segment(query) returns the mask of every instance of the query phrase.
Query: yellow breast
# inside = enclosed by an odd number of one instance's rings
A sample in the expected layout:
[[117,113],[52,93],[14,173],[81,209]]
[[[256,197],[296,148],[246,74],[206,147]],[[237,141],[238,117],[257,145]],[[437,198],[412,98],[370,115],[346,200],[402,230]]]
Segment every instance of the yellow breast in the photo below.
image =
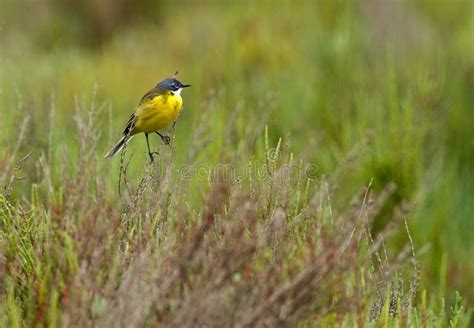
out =
[[132,134],[141,133],[139,132],[151,133],[167,127],[176,120],[182,108],[183,101],[180,95],[169,92],[167,94],[158,96],[140,105],[136,110],[135,114],[137,118],[136,119],[135,127]]

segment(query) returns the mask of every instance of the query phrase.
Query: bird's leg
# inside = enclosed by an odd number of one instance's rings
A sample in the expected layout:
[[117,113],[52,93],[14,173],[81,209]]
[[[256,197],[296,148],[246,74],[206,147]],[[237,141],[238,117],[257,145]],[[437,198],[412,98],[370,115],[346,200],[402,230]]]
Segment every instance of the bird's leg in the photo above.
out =
[[[151,151],[149,143],[148,133],[145,133],[146,140],[147,144],[148,152],[150,159],[152,163],[154,162],[153,153]],[[157,152],[154,153],[158,154]]]
[[168,135],[164,135],[160,134],[157,130],[156,133],[160,136],[162,140],[165,145],[170,145],[171,141],[171,139]]

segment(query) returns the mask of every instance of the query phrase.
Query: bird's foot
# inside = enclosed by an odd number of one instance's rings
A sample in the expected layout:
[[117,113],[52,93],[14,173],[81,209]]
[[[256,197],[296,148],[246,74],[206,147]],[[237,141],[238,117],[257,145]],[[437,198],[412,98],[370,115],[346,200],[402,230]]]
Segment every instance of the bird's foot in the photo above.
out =
[[163,143],[166,145],[170,145],[171,141],[171,139],[168,135],[164,135],[162,138]]
[[171,143],[171,138],[167,135],[162,135],[161,133],[157,132],[156,132],[161,138],[164,144],[166,145],[170,145]]
[[159,152],[149,152],[149,155],[151,163],[154,163],[154,156],[152,155],[156,155],[159,156],[160,155]]

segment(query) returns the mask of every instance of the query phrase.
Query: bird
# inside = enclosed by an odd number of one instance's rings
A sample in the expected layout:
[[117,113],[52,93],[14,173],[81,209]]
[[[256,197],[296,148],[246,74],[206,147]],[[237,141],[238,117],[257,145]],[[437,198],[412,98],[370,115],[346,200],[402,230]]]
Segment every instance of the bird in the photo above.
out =
[[119,152],[137,133],[144,133],[146,140],[148,150],[148,154],[152,163],[154,162],[153,154],[150,149],[149,138],[149,134],[155,133],[160,136],[165,145],[169,145],[171,140],[169,136],[161,134],[159,130],[166,128],[172,123],[175,123],[183,107],[183,100],[180,93],[183,89],[192,86],[189,84],[182,84],[176,77],[177,71],[173,77],[165,79],[158,83],[143,96],[136,107],[134,112],[130,117],[123,132],[123,136],[109,152],[105,155],[105,159],[111,158]]

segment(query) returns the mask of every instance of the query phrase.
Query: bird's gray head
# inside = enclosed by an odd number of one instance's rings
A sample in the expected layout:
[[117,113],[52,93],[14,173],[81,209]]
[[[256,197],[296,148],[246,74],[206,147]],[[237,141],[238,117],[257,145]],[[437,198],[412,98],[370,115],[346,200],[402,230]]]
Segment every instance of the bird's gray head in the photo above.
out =
[[183,88],[189,87],[192,85],[188,84],[184,84],[175,78],[168,78],[158,83],[155,88],[161,91],[170,91],[176,94],[180,94],[180,93]]

